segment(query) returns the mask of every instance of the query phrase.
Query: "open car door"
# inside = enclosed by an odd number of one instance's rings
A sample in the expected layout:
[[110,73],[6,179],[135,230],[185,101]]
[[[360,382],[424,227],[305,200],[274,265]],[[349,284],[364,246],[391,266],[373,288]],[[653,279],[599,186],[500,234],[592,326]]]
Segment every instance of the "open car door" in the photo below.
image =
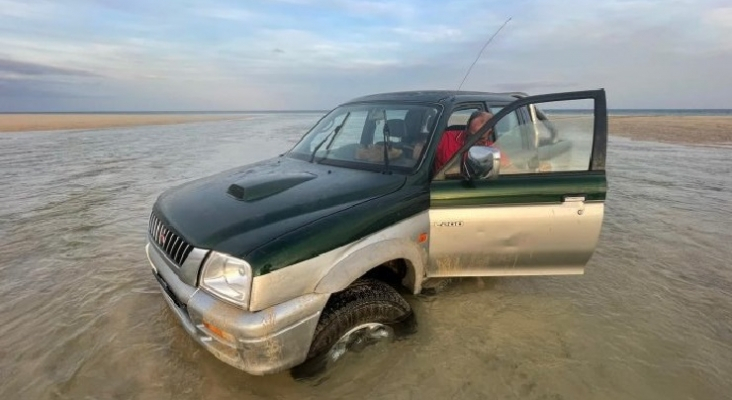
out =
[[[449,276],[489,276],[582,274],[597,244],[602,223],[606,190],[605,160],[607,137],[607,109],[604,89],[524,97],[504,107],[480,129],[441,170],[437,171],[430,187],[430,232],[428,277]],[[503,120],[519,110],[533,117],[518,124],[499,124]],[[489,146],[480,146],[480,135],[494,142]],[[508,127],[502,131],[495,130],[496,126]]]

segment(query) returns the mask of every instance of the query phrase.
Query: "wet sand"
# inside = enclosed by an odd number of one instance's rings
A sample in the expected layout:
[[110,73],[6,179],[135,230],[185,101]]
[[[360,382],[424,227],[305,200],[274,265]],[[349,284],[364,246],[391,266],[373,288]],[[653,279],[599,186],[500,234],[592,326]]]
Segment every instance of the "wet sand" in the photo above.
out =
[[[718,116],[611,116],[608,121],[611,135],[627,137],[637,140],[692,144],[732,143],[732,117]],[[43,131],[89,129],[153,125],[166,125],[219,120],[239,120],[249,118],[244,114],[188,114],[184,115],[168,114],[0,114],[0,132]]]
[[214,115],[208,114],[141,114],[0,114],[0,132],[43,131],[87,129],[98,129],[120,127],[155,125],[166,125],[208,121],[227,120],[239,120],[248,118],[241,114],[218,114]]
[[[218,360],[190,338],[164,300],[145,255],[146,231],[152,205],[161,192],[178,184],[278,155],[292,147],[321,114],[272,115],[240,120],[139,128],[0,134],[0,306],[0,399],[177,399],[372,399],[715,400],[729,399],[732,388],[732,232],[729,228],[732,179],[727,146],[684,146],[610,137],[607,161],[609,187],[604,222],[598,247],[583,276],[496,278],[455,280],[436,296],[407,296],[419,323],[417,332],[404,340],[347,356],[341,366],[317,381],[296,382],[286,373],[263,377],[250,376]],[[696,168],[670,168],[667,159],[679,166],[692,165]]]
[[610,135],[628,137],[636,140],[655,141],[673,143],[698,144],[723,143],[732,143],[732,117],[718,116],[613,116],[609,118]]

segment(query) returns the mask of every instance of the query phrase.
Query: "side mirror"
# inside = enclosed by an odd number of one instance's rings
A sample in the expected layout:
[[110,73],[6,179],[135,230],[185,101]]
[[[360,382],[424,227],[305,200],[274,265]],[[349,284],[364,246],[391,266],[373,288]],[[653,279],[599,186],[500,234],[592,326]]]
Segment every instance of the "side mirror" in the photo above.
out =
[[470,148],[462,164],[461,173],[465,179],[469,180],[480,179],[489,179],[499,176],[501,155],[499,150],[493,147],[475,145]]

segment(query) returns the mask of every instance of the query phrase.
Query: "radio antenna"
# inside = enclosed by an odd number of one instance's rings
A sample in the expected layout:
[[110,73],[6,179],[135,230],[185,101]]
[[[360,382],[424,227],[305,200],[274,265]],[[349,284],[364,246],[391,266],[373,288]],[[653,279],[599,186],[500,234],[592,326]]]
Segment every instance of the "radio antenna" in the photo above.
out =
[[467,71],[464,77],[457,90],[458,91],[460,90],[465,81],[469,75],[473,67],[477,62],[486,48],[504,27],[511,21],[512,17],[509,17],[487,41],[483,46],[481,50],[475,60],[470,66]]

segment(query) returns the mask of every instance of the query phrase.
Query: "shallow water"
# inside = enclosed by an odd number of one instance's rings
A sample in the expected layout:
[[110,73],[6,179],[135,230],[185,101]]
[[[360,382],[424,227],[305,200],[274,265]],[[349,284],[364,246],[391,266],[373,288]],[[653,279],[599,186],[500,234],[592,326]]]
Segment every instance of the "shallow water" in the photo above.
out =
[[47,399],[113,398],[174,399],[265,398],[289,399],[363,397],[373,398],[682,399],[723,399],[732,397],[732,256],[732,148],[728,146],[695,147],[611,139],[608,158],[610,189],[600,244],[584,276],[520,278],[466,279],[452,282],[438,296],[409,298],[419,321],[419,331],[405,340],[348,357],[341,367],[316,381],[296,382],[287,374],[253,378],[219,361],[192,341],[169,311],[149,270],[143,249],[150,207],[159,193],[173,185],[278,154],[288,149],[319,116],[314,114],[260,116],[249,120],[88,131],[0,134],[0,298],[0,398]]

